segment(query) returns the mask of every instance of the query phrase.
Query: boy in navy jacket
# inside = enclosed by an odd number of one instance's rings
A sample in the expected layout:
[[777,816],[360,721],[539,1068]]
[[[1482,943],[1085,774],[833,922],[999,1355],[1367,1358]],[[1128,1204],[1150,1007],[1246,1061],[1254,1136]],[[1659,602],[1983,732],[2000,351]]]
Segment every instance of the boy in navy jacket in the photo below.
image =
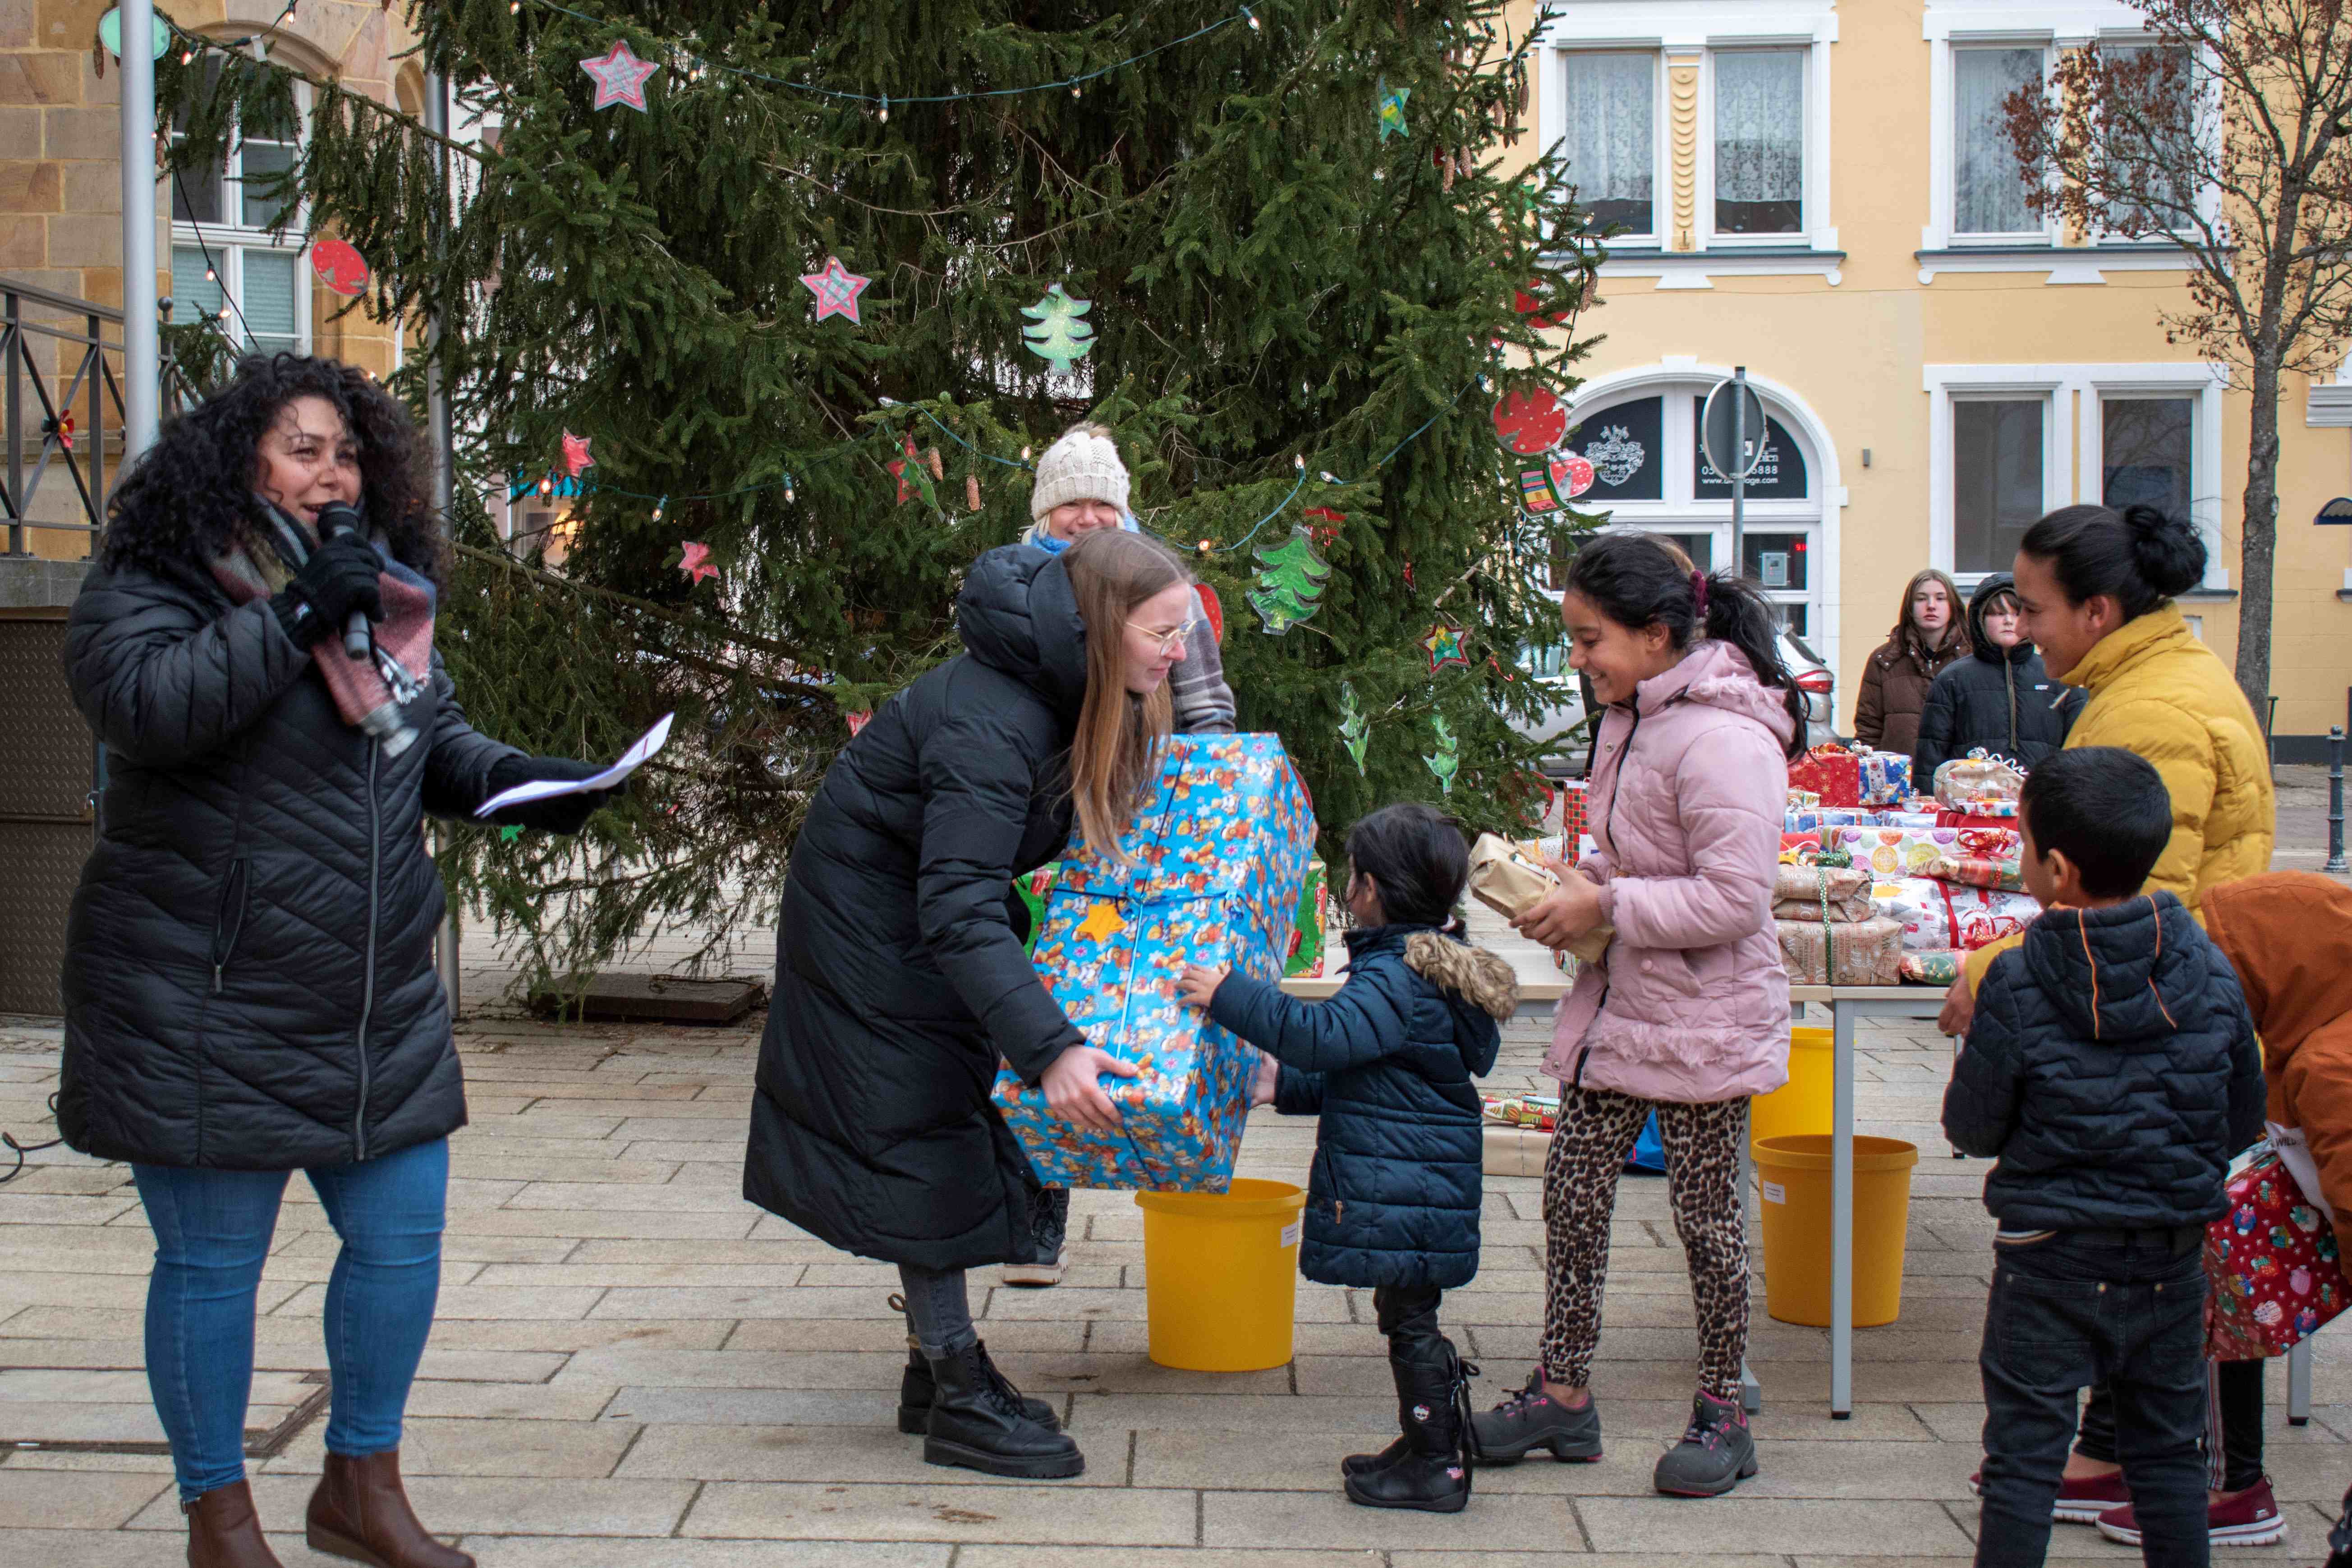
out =
[[1402,1436],[1380,1454],[1349,1457],[1341,1466],[1347,1497],[1367,1506],[1458,1512],[1471,1495],[1466,1370],[1436,1323],[1441,1293],[1475,1276],[1483,1187],[1483,1127],[1473,1078],[1492,1068],[1499,1045],[1498,1023],[1517,1008],[1517,979],[1504,960],[1462,942],[1446,931],[1467,879],[1466,844],[1454,821],[1424,805],[1395,805],[1364,817],[1349,835],[1349,960],[1347,983],[1325,1004],[1302,1004],[1266,982],[1192,966],[1184,971],[1179,995],[1266,1053],[1255,1099],[1285,1113],[1320,1116],[1300,1257],[1302,1273],[1318,1282],[1372,1289],[1380,1329],[1388,1336]]
[[2149,1564],[2208,1563],[2205,1470],[2197,1447],[2205,1415],[2202,1246],[2206,1224],[2226,1211],[2225,1177],[2231,1156],[2262,1135],[2264,1092],[2260,1053],[2238,981],[2228,963],[2172,894],[2139,891],[2171,832],[2171,801],[2154,766],[2128,751],[2089,747],[2052,754],[2029,775],[2021,799],[2024,881],[2046,910],[1988,973],[1943,1110],[1945,1131],[1962,1152],[1999,1158],[1984,1196],[1998,1222],[1995,1270],[1980,1357],[1986,1411],[1978,1565],[2042,1563],[2081,1387],[2105,1383],[2117,1404],[2120,1455]]

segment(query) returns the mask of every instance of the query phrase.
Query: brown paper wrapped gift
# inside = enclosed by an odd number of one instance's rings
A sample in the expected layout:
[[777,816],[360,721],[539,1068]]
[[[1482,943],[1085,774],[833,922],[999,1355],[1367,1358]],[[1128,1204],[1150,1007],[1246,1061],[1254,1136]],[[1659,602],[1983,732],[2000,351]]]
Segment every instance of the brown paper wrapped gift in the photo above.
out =
[[1895,985],[1901,979],[1903,926],[1892,919],[1877,918],[1855,922],[1776,919],[1778,937],[1789,977],[1793,984],[1867,986]]
[[1773,913],[1776,919],[1820,923],[1825,919],[1837,921],[1864,921],[1874,918],[1871,871],[1865,868],[1829,868],[1783,865],[1777,868],[1773,895]]
[[[1491,834],[1481,834],[1469,850],[1468,891],[1508,920],[1515,920],[1559,887],[1558,878],[1543,862],[1538,847],[1516,844]],[[1571,940],[1565,950],[1584,963],[1598,963],[1612,937],[1614,929],[1605,924]]]

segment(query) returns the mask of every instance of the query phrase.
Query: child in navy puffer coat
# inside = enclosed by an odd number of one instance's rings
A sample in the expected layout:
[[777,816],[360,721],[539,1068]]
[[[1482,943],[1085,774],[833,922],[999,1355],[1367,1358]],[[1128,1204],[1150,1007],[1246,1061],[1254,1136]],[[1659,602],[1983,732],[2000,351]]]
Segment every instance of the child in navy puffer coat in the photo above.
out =
[[1185,970],[1179,994],[1236,1035],[1265,1050],[1255,1099],[1285,1113],[1320,1116],[1301,1252],[1301,1272],[1318,1282],[1372,1288],[1380,1327],[1388,1335],[1402,1436],[1380,1455],[1352,1457],[1342,1464],[1346,1495],[1363,1505],[1457,1512],[1470,1497],[1465,1368],[1436,1324],[1441,1292],[1475,1275],[1483,1186],[1481,1109],[1472,1079],[1491,1069],[1500,1043],[1497,1024],[1517,1007],[1517,979],[1504,960],[1462,942],[1448,931],[1467,876],[1466,845],[1456,823],[1427,805],[1392,805],[1362,819],[1349,836],[1349,978],[1333,998],[1319,1005],[1297,1002],[1269,983],[1194,966]]

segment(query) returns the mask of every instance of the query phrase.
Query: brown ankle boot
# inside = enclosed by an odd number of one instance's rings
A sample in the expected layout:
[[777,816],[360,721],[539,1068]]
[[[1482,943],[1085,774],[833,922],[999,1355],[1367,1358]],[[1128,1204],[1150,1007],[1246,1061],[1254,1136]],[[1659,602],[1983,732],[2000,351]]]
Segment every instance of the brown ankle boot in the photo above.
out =
[[281,1562],[266,1544],[253,1504],[248,1482],[243,1480],[205,1492],[182,1506],[190,1531],[186,1556],[189,1568],[283,1568]]
[[473,1556],[437,1542],[417,1520],[404,1492],[396,1450],[357,1458],[327,1454],[322,1477],[309,1503],[306,1538],[312,1550],[362,1563],[373,1568],[477,1568]]

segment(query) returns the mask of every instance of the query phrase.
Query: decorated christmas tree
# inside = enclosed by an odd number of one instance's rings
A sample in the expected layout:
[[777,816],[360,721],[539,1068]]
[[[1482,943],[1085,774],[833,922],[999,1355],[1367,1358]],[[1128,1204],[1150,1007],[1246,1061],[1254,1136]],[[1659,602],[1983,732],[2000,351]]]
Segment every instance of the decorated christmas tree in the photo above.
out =
[[[1179,0],[1139,5],[939,0],[914,27],[898,0],[764,6],[727,0],[440,0],[410,7],[425,65],[457,85],[457,121],[495,130],[453,144],[329,81],[313,84],[308,135],[290,177],[312,223],[352,243],[373,269],[365,310],[442,325],[402,373],[412,395],[437,355],[462,433],[458,551],[439,641],[478,723],[533,750],[608,757],[660,711],[679,711],[672,748],[577,843],[463,830],[445,863],[460,896],[539,935],[547,963],[585,965],[656,917],[722,934],[771,902],[809,794],[862,712],[958,647],[950,612],[964,569],[1029,523],[1027,457],[1082,416],[1110,424],[1135,478],[1133,510],[1234,607],[1223,655],[1244,728],[1280,731],[1314,793],[1329,857],[1349,824],[1377,803],[1440,797],[1475,826],[1517,826],[1532,805],[1531,754],[1509,723],[1557,700],[1517,662],[1559,632],[1539,576],[1575,520],[1527,514],[1489,410],[1512,389],[1572,390],[1572,359],[1534,320],[1580,307],[1598,253],[1554,165],[1503,169],[1524,124],[1529,39],[1508,34],[1500,0]],[[290,69],[191,37],[158,63],[164,114],[184,113],[183,161],[291,123]],[[555,568],[498,540],[478,499],[540,486],[580,489]],[[1279,544],[1310,507],[1331,519],[1319,579]],[[1462,626],[1467,666],[1433,671],[1422,642],[1440,621]],[[1288,635],[1269,637],[1244,607],[1270,570]],[[1458,759],[1446,793],[1422,757],[1438,719]],[[587,438],[593,466],[567,473],[563,434]],[[1341,731],[1343,681],[1352,695],[1360,770]]]

